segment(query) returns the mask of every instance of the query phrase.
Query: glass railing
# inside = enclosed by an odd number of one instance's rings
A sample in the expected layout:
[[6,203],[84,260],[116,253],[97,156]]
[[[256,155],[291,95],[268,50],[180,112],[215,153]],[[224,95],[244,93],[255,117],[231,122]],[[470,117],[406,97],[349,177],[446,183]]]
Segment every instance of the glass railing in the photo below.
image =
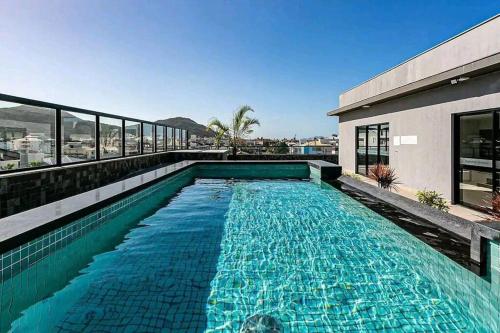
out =
[[0,173],[4,173],[22,170],[57,166],[118,158],[129,156],[184,149],[188,149],[188,130],[170,127],[163,124],[126,117],[23,98],[8,95],[0,94]]

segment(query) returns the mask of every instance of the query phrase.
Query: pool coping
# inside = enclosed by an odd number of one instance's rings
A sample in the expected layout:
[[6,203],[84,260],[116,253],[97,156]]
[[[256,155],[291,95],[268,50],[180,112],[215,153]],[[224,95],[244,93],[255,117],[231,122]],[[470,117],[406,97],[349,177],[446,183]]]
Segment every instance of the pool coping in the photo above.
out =
[[479,267],[479,275],[484,275],[486,272],[486,244],[488,240],[500,241],[500,222],[496,221],[483,221],[477,222],[468,220],[439,210],[398,194],[355,179],[346,175],[342,175],[337,181],[352,187],[358,190],[366,193],[384,202],[425,220],[441,228],[471,241],[470,257]]
[[326,180],[341,174],[341,167],[333,163],[317,160],[244,160],[240,161],[226,160],[185,160],[183,161],[158,167],[150,171],[88,191],[9,216],[0,219],[0,254],[14,248],[81,217],[87,215],[116,201],[190,168],[196,165],[205,164],[306,164],[320,171],[321,179]]

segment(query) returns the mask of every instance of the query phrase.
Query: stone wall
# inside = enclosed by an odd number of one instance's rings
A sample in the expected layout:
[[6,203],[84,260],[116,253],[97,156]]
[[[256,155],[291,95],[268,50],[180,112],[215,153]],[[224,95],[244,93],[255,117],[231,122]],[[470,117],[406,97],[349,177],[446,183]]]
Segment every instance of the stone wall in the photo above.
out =
[[23,171],[0,176],[0,218],[8,216],[90,190],[148,171],[161,165],[165,165],[188,159],[205,160],[223,159],[223,154],[206,152],[192,153],[182,151],[178,152],[166,152],[94,162],[44,169]]
[[322,160],[336,164],[338,164],[338,155],[326,154],[295,155],[283,154],[262,154],[260,155],[235,155],[237,156],[229,155],[227,157],[228,160]]
[[184,160],[223,160],[227,159],[246,160],[302,160],[309,159],[330,161],[337,164],[338,160],[337,155],[247,155],[227,156],[226,152],[191,151],[174,151],[114,159],[106,161],[93,162],[43,169],[22,171],[9,174],[0,175],[0,218],[24,211],[93,189],[146,172],[161,165],[166,165]]

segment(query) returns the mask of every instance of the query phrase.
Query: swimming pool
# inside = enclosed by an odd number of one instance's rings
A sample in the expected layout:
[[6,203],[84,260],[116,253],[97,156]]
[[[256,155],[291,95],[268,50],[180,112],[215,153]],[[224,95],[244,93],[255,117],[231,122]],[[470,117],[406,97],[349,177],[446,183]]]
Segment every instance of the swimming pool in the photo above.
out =
[[389,331],[494,332],[499,330],[499,287],[470,272],[392,223],[328,184],[307,179],[309,171],[300,166],[288,166],[289,170],[264,167],[222,167],[213,165],[185,171],[56,230],[2,256],[2,269],[25,259],[33,261],[14,274],[2,274],[0,331],[28,332],[81,331],[167,331],[190,332],[238,331],[248,317],[268,314],[277,320],[284,332]]

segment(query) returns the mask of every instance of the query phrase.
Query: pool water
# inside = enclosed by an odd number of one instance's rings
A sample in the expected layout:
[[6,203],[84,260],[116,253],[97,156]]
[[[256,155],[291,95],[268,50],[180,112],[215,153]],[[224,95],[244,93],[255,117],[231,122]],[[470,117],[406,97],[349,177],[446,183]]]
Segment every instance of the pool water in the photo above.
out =
[[[300,180],[256,180],[198,179],[170,199],[157,193],[147,196],[71,244],[58,250],[2,284],[2,329],[17,332],[107,332],[114,331],[139,332],[238,332],[246,319],[257,314],[271,316],[279,322],[284,332],[390,331],[495,332],[499,329],[498,294],[491,284],[473,274],[387,220],[331,186]],[[54,274],[63,271],[68,274]]]

